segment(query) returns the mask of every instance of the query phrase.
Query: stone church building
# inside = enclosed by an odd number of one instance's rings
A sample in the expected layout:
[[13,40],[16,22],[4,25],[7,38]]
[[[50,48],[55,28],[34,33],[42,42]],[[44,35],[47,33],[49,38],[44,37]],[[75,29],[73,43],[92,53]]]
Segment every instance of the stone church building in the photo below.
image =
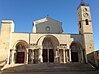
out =
[[64,63],[77,62],[86,63],[90,60],[92,60],[87,56],[91,53],[94,52],[94,43],[93,39],[92,22],[90,10],[90,6],[89,5],[82,2],[81,2],[78,8],[77,7],[78,21],[78,26],[79,34],[65,34],[63,31],[62,26],[62,22],[58,21],[54,19],[50,18],[49,17],[34,21],[32,31],[31,33],[15,32],[14,31],[14,27],[15,25],[13,21],[11,20],[2,20],[2,24],[0,36],[0,62],[5,61],[7,61],[4,63],[11,64],[22,64],[20,63],[29,64],[46,63]]

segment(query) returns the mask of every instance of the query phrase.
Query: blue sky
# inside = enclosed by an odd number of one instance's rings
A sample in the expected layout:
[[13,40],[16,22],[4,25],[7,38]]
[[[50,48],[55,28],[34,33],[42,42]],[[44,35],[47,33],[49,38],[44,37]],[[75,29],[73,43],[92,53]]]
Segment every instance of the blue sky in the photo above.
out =
[[[4,19],[9,19],[14,21],[15,25],[15,32],[32,32],[32,25],[33,21],[46,17],[47,17],[47,15],[52,18],[62,22],[63,23],[62,26],[65,33],[78,33],[78,27],[77,23],[78,25],[77,16],[77,7],[79,6],[80,2],[80,0],[0,0],[0,22]],[[98,34],[99,30],[99,7],[98,9],[99,5],[99,0],[83,0],[90,5],[91,9],[92,20],[93,24],[94,40],[95,45],[95,49],[99,49],[99,44],[98,46],[99,40],[99,32]],[[0,25],[1,27],[1,23]]]

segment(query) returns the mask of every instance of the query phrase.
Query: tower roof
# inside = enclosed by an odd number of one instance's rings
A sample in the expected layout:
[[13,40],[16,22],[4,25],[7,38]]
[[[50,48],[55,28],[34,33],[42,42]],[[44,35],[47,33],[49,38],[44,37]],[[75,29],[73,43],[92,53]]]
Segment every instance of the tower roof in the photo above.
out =
[[89,4],[85,3],[84,0],[81,0],[80,5],[83,6],[89,6]]
[[77,9],[81,6],[89,6],[89,4],[85,3],[84,0],[81,0],[80,4]]

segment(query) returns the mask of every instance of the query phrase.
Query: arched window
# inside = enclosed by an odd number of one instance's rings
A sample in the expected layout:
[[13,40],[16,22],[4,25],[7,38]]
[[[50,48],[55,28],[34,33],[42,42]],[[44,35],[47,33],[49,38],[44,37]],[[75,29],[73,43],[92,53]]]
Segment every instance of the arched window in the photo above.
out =
[[84,20],[86,21],[86,25],[89,25],[88,20],[89,19]]

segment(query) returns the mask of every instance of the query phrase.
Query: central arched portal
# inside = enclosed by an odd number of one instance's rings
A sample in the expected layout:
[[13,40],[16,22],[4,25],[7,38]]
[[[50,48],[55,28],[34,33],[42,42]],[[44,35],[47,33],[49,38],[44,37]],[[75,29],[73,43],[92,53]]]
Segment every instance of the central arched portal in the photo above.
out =
[[54,55],[55,51],[56,46],[57,48],[58,43],[57,39],[54,37],[48,36],[46,37],[45,37],[42,43],[43,47],[43,62],[45,63],[50,62],[54,62],[54,58],[55,54]]

